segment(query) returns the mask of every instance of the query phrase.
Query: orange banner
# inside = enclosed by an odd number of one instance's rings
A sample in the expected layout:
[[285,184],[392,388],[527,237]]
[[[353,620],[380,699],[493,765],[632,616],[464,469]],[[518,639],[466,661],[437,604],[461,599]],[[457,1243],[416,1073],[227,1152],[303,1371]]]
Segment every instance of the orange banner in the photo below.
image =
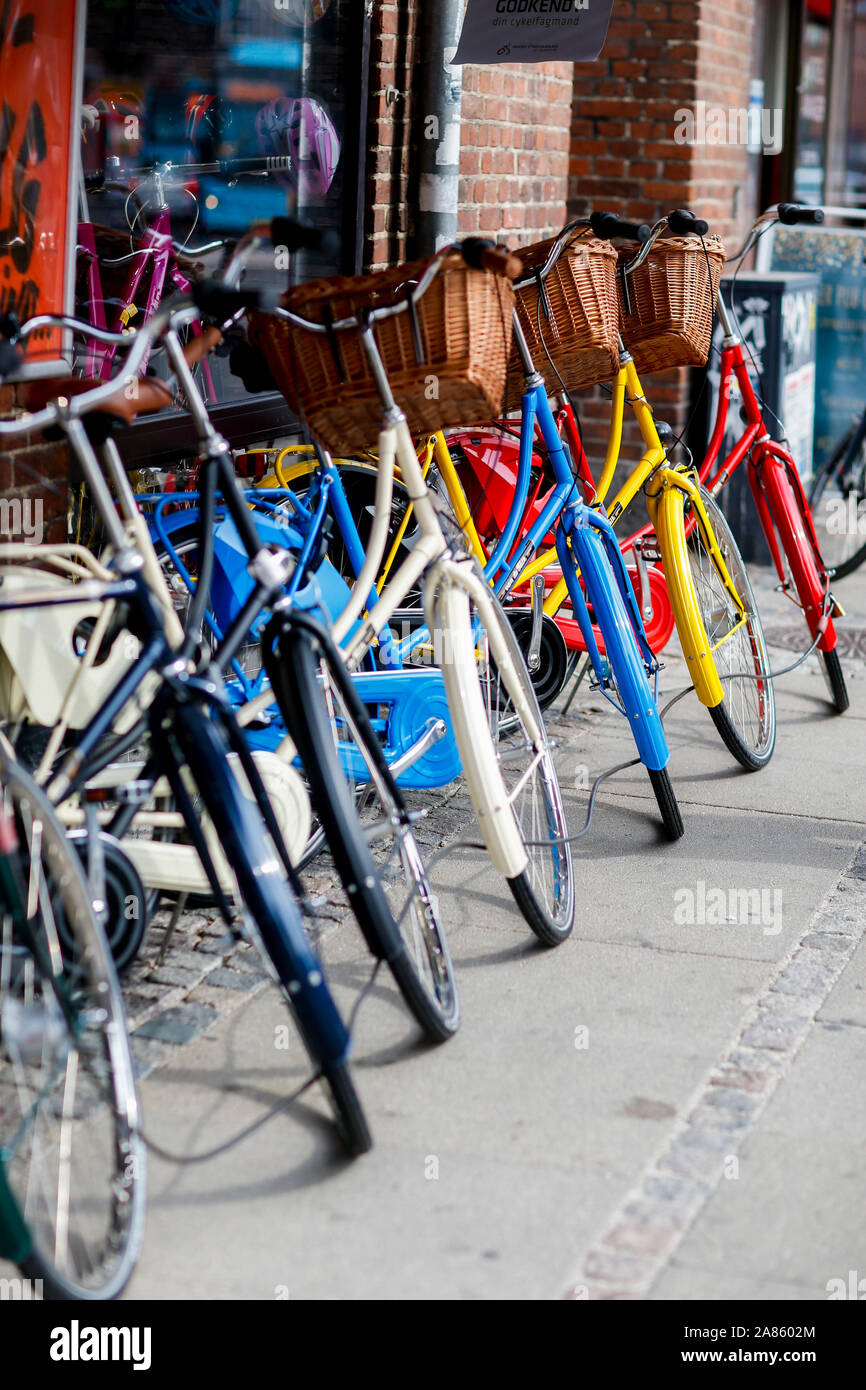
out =
[[[0,314],[15,313],[22,322],[39,312],[63,312],[68,307],[70,244],[75,193],[70,175],[72,140],[78,129],[76,14],[81,0],[0,0]],[[28,339],[27,359],[35,365],[59,357],[61,334],[51,331]]]

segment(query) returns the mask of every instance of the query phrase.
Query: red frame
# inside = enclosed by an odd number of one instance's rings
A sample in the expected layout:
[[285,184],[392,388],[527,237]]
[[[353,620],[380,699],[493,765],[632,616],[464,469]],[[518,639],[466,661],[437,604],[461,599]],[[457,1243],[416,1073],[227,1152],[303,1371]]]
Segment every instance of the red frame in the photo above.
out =
[[[795,461],[787,449],[770,438],[748,370],[742,344],[738,342],[722,348],[719,402],[713,431],[699,474],[700,482],[715,494],[748,455],[749,483],[780,583],[788,584],[782,552],[786,556],[812,637],[818,639],[818,649],[829,653],[836,645],[835,627],[828,607],[829,577],[823,563],[814,524]],[[738,383],[746,416],[746,427],[740,439],[715,471],[722,445],[734,377]]]

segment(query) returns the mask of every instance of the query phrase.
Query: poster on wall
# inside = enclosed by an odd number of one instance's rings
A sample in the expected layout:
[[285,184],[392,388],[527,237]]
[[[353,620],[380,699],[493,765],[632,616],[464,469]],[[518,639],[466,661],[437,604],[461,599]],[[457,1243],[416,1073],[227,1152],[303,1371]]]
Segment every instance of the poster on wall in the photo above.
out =
[[[0,315],[14,314],[22,323],[37,313],[71,312],[74,270],[80,86],[85,0],[0,0]],[[29,337],[21,377],[51,374],[66,369],[62,361],[63,333],[46,329]]]
[[535,63],[553,61],[595,61],[604,47],[614,0],[469,0],[454,64]]

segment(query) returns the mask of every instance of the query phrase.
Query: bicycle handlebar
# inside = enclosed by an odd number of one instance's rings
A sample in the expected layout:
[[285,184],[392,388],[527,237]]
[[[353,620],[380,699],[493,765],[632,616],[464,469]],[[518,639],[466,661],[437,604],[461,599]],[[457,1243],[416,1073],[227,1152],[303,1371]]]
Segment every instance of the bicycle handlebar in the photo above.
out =
[[684,209],[678,209],[667,215],[667,222],[670,229],[675,235],[689,235],[706,236],[709,230],[709,225],[706,220],[697,218],[691,211]]
[[808,224],[821,225],[824,221],[824,210],[818,207],[813,207],[791,203],[782,203],[777,205],[776,212],[779,221],[785,225]]
[[89,323],[64,315],[39,314],[26,322],[17,335],[19,339],[42,327],[65,328],[130,348],[123,376],[114,378],[80,394],[64,397],[62,407],[59,399],[35,413],[0,422],[0,438],[14,436],[45,429],[57,423],[65,411],[70,417],[77,418],[107,403],[125,380],[136,378],[156,340],[170,324],[176,328],[184,327],[198,318],[198,310],[185,299],[161,306],[150,320],[134,333],[110,334],[95,330]]
[[737,252],[728,258],[728,265],[740,260],[752,249],[764,224],[780,222],[786,225],[806,224],[819,225],[824,222],[824,212],[823,208],[789,203],[781,203],[770,207],[755,219],[742,245]]
[[471,237],[466,239],[459,245],[465,261],[472,268],[488,270],[495,274],[506,276],[514,281],[522,271],[522,263],[519,258],[504,247],[499,246],[487,239]]
[[98,191],[109,185],[121,172],[126,178],[146,179],[158,176],[163,179],[173,175],[182,179],[189,176],[216,174],[231,178],[246,174],[260,175],[279,172],[290,172],[294,165],[289,155],[256,156],[197,163],[175,163],[171,161],[157,162],[150,166],[138,167],[121,170],[117,167],[84,173],[85,191]]
[[276,316],[300,328],[320,334],[357,329],[407,311],[411,303],[417,302],[430,286],[446,257],[455,252],[461,253],[467,264],[476,269],[483,269],[515,280],[522,270],[522,261],[507,249],[481,238],[469,237],[462,242],[452,243],[442,248],[430,262],[419,280],[412,284],[407,298],[396,304],[386,305],[371,311],[365,316],[363,324],[354,316],[327,324],[308,319],[279,306],[274,311]]
[[622,268],[629,273],[643,263],[658,238],[667,226],[678,234],[706,235],[709,225],[686,210],[680,209],[659,220],[653,227],[628,221],[609,211],[595,211],[587,218],[577,218],[566,224],[556,239],[544,266],[531,278],[545,279],[576,231],[590,229],[598,237],[605,239],[621,238],[639,242],[639,249],[635,257]]
[[246,310],[273,311],[280,302],[279,291],[258,287],[226,288],[224,283],[216,279],[204,279],[194,283],[191,288],[192,299],[201,312],[223,322]]
[[651,234],[650,226],[644,223],[639,224],[620,218],[617,214],[607,211],[598,211],[592,213],[589,219],[589,224],[596,236],[605,239],[611,239],[618,238],[636,241],[643,245],[648,241]]

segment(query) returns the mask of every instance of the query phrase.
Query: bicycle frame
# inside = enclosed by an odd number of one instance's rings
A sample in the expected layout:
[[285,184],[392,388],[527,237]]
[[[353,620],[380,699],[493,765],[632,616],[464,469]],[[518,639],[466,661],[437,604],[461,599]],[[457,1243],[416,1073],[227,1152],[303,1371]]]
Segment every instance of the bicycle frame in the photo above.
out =
[[[841,615],[841,609],[832,597],[811,513],[796,464],[788,449],[771,438],[748,369],[743,344],[720,293],[717,308],[725,334],[722,350],[718,407],[710,441],[698,477],[715,497],[746,457],[749,461],[748,474],[750,487],[775,568],[784,591],[790,586],[784,562],[786,557],[812,636],[818,639],[818,650],[833,651],[837,641],[832,617]],[[734,381],[739,387],[745,418],[744,432],[720,465],[719,460]],[[803,553],[802,540],[811,548],[813,564]]]
[[[105,299],[99,267],[95,225],[88,221],[79,222],[77,232],[79,253],[86,259],[87,301],[83,307],[94,327],[121,333],[136,315],[143,312],[143,321],[148,322],[161,304],[167,280],[176,293],[188,294],[192,284],[175,262],[169,208],[164,204],[157,211],[152,225],[144,227],[141,237],[143,245],[129,254],[132,264],[123,289],[122,300],[109,323],[105,310]],[[99,343],[92,338],[84,358],[84,375],[103,381],[110,380],[117,351],[117,345]],[[207,392],[214,399],[214,384],[209,362],[206,357],[200,364]],[[137,304],[148,267],[150,271],[143,309]],[[197,322],[189,328],[193,336],[199,336],[203,327]]]

